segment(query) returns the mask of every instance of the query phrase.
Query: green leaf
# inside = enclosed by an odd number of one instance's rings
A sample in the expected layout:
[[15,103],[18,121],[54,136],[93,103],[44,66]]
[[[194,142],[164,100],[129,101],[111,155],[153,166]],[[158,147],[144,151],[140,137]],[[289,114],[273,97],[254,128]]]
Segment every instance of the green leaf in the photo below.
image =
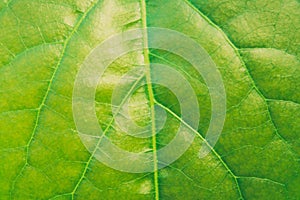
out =
[[[300,199],[300,60],[300,5],[298,0],[269,1],[226,0],[140,0],[68,0],[58,1],[5,0],[0,2],[0,153],[0,199],[221,199]],[[74,122],[72,108],[72,97],[75,78],[84,60],[95,47],[112,35],[129,30],[147,27],[159,27],[172,29],[185,34],[193,39],[207,51],[220,71],[226,89],[227,109],[225,125],[217,143],[206,157],[200,159],[198,154],[209,126],[211,114],[211,101],[207,85],[190,63],[176,55],[165,51],[153,49],[132,52],[117,59],[107,69],[98,85],[95,98],[96,112],[100,125],[112,142],[123,149],[134,152],[156,151],[170,142],[180,123],[184,122],[188,131],[197,134],[192,145],[177,161],[166,167],[152,173],[128,173],[115,170],[101,163],[85,147],[80,139]],[[140,87],[129,99],[129,113],[136,123],[142,126],[152,124],[155,111],[151,105],[159,105],[167,114],[166,124],[157,136],[143,139],[125,135],[115,122],[111,107],[111,100],[114,89],[123,75],[135,67],[149,62],[166,64],[178,71],[188,80],[197,95],[201,116],[198,130],[195,130],[181,119],[180,106],[174,94],[167,89],[150,83],[145,87]],[[141,44],[149,39],[144,37]]]

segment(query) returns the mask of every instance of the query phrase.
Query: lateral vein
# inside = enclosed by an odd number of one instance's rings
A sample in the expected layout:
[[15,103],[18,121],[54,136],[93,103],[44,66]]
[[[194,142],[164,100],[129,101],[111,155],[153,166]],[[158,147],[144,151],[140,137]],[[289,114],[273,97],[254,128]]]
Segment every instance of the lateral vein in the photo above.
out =
[[10,197],[11,196],[14,190],[16,182],[28,165],[29,153],[29,149],[35,136],[36,135],[38,126],[40,122],[40,118],[42,110],[44,107],[47,99],[51,90],[52,85],[54,79],[57,74],[58,68],[60,67],[68,45],[71,39],[77,31],[78,29],[81,25],[84,20],[90,12],[96,5],[99,2],[97,1],[91,5],[76,24],[74,28],[67,39],[66,39],[64,43],[63,48],[56,66],[55,67],[51,77],[46,91],[41,103],[38,108],[37,110],[37,114],[33,130],[29,140],[26,145],[25,150],[26,151],[25,162],[18,174],[13,181],[12,186],[10,193]]

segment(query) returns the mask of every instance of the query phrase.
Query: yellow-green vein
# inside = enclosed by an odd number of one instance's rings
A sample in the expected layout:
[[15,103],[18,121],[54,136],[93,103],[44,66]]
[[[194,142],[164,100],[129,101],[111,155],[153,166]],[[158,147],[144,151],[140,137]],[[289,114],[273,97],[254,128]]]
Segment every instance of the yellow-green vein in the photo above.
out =
[[132,85],[130,89],[127,93],[124,99],[122,99],[122,101],[118,107],[115,113],[103,132],[102,136],[99,139],[94,149],[85,165],[83,172],[80,177],[71,193],[72,199],[74,199],[74,196],[78,188],[85,176],[87,172],[89,166],[97,150],[97,149],[101,142],[103,138],[104,137],[114,121],[115,116],[119,113],[122,107],[128,98],[135,88],[143,78],[144,76],[144,74],[142,74],[138,80]]
[[148,38],[147,33],[147,17],[146,4],[145,0],[141,0],[141,10],[143,29],[144,29],[143,34],[143,47],[144,61],[146,68],[146,76],[149,99],[151,111],[152,127],[152,143],[153,153],[154,177],[155,197],[156,200],[159,200],[159,195],[158,176],[158,165],[157,154],[157,150],[156,143],[157,145],[156,136],[155,113],[154,101],[154,95],[152,86],[151,81],[150,58],[149,60]]
[[13,181],[12,186],[10,191],[10,195],[11,197],[14,190],[15,186],[15,185],[17,181],[22,174],[28,164],[29,154],[29,149],[34,138],[37,132],[37,130],[40,120],[41,112],[45,105],[46,101],[48,97],[55,77],[57,73],[58,69],[61,64],[66,51],[68,45],[71,39],[77,31],[78,29],[81,25],[84,20],[90,12],[96,5],[99,2],[97,1],[92,4],[82,16],[76,24],[73,29],[68,38],[65,40],[63,48],[56,66],[55,67],[49,82],[47,89],[43,98],[37,110],[37,114],[33,130],[30,136],[30,138],[26,145],[25,149],[26,153],[25,158],[25,162],[18,174]]

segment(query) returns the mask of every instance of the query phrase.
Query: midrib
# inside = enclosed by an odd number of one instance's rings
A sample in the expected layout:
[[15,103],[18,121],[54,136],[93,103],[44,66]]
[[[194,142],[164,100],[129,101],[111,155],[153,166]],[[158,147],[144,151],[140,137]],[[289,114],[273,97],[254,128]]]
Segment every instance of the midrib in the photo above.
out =
[[154,176],[155,197],[156,200],[159,200],[159,190],[158,179],[157,150],[156,146],[157,142],[156,139],[155,112],[154,105],[155,103],[153,90],[151,80],[151,74],[150,63],[148,45],[147,24],[147,20],[146,13],[147,15],[146,9],[146,5],[145,0],[141,0],[141,6],[142,28],[144,29],[143,34],[143,48],[144,62],[146,69],[145,76],[146,74],[146,79],[149,98],[151,112],[151,116],[152,122],[151,120],[152,126],[152,140],[153,156]]

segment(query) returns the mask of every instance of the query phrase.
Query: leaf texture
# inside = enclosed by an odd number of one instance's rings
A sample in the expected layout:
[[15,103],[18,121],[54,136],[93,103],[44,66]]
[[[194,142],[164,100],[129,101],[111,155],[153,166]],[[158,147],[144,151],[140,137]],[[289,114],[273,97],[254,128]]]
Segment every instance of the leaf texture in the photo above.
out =
[[[300,136],[300,63],[299,59],[300,41],[300,3],[295,0],[247,1],[203,0],[75,0],[51,1],[11,0],[0,2],[0,153],[1,157],[0,172],[0,199],[163,199],[300,199]],[[223,79],[226,91],[227,103],[226,121],[221,135],[217,143],[206,157],[199,159],[198,153],[203,143],[210,122],[211,110],[211,102],[208,89],[203,79],[188,62],[176,55],[160,50],[154,49],[131,52],[115,60],[105,72],[97,88],[95,102],[99,123],[107,136],[116,144],[123,149],[134,152],[155,151],[169,143],[181,122],[185,123],[188,131],[197,134],[189,149],[176,161],[169,166],[151,173],[127,173],[115,170],[101,163],[83,145],[78,135],[72,114],[72,94],[76,75],[87,55],[98,45],[112,35],[129,30],[147,27],[157,27],[168,28],[188,35],[206,50],[218,67]],[[180,72],[190,83],[197,95],[201,116],[198,130],[193,129],[181,118],[179,102],[168,89],[149,83],[135,91],[129,99],[130,114],[137,124],[144,125],[151,123],[156,111],[150,106],[155,104],[165,110],[167,117],[166,124],[156,137],[141,139],[126,135],[116,124],[111,108],[111,100],[114,89],[123,75],[135,67],[149,62],[166,64]],[[145,37],[141,43],[150,39]]]

